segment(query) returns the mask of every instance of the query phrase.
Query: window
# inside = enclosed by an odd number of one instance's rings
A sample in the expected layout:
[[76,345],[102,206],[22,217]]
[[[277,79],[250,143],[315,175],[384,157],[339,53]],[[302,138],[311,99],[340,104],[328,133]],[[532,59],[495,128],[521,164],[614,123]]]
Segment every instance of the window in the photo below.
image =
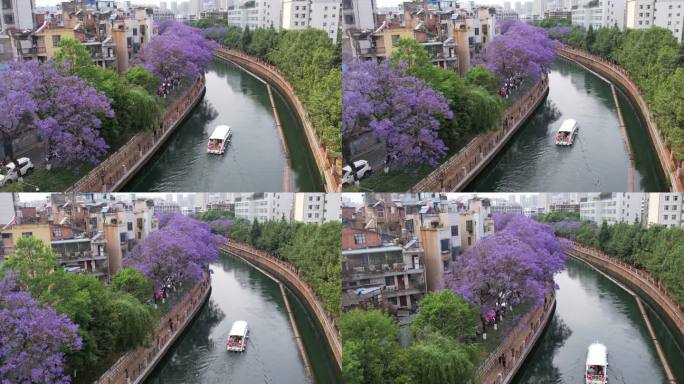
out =
[[127,230],[132,231],[133,229],[133,224],[132,222],[128,222],[127,225]]
[[59,227],[53,227],[52,231],[53,237],[60,238],[62,236],[61,232],[61,228]]
[[451,226],[451,235],[454,236],[458,236],[458,227],[456,224],[455,226]]
[[133,28],[132,31],[133,36],[137,36],[137,28]]
[[676,215],[672,215],[672,220],[676,220]]
[[394,276],[389,276],[385,277],[385,285],[390,286],[396,285],[394,280],[395,280]]
[[474,28],[474,33],[477,37],[479,34],[479,28],[475,27],[477,28]]
[[12,7],[12,1],[10,0],[2,0],[2,9],[11,9]]
[[4,22],[7,24],[14,24],[14,18],[12,14],[5,14],[4,17]]
[[52,37],[53,47],[57,47],[61,39],[61,36],[59,35],[53,35]]
[[664,215],[664,220],[668,220],[668,215]]
[[358,234],[354,234],[354,238],[355,244],[364,244],[366,243],[366,239],[365,234],[361,233],[356,233]]
[[393,35],[391,36],[392,42],[392,44],[396,44],[400,37],[400,35]]
[[449,239],[442,239],[441,241],[440,239],[441,248],[441,252],[444,253],[449,251]]
[[665,201],[669,201],[669,197],[667,194],[665,197]]
[[22,232],[22,237],[30,237],[34,234],[31,232]]

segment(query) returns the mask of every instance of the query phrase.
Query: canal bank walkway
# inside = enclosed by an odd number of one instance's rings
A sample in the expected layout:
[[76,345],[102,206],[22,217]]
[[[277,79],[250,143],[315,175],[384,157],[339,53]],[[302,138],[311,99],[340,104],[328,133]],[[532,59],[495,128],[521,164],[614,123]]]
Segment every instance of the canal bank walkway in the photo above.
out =
[[256,74],[259,79],[263,78],[271,85],[275,86],[284,96],[292,106],[303,127],[308,146],[315,160],[319,173],[323,176],[325,192],[339,192],[341,188],[339,181],[341,169],[338,163],[329,156],[325,147],[321,144],[316,131],[308,117],[308,113],[299,99],[292,84],[287,80],[286,75],[273,65],[258,58],[227,47],[222,46],[214,50],[214,57],[229,61]]
[[520,319],[517,326],[506,335],[505,339],[497,349],[489,355],[476,372],[480,384],[505,384],[510,383],[540,338],[549,322],[555,309],[556,301],[553,291],[544,298],[544,304],[531,310]]
[[211,276],[206,272],[204,279],[198,282],[183,299],[172,308],[159,322],[151,338],[152,347],[140,347],[125,354],[107,371],[94,383],[99,384],[138,384],[143,382],[165,355],[185,329],[192,321],[210,295],[211,289]]
[[622,88],[628,96],[635,104],[639,113],[644,120],[648,128],[648,132],[659,159],[661,167],[666,174],[672,191],[680,192],[684,191],[684,171],[682,168],[684,161],[677,159],[665,142],[655,122],[653,115],[638,86],[631,78],[626,70],[620,66],[612,62],[600,57],[581,50],[572,48],[566,46],[557,49],[558,55],[566,59],[571,60],[587,67],[597,72]]
[[454,192],[463,190],[485,167],[508,142],[533,113],[543,101],[548,93],[549,87],[548,79],[545,75],[528,92],[525,96],[515,101],[505,112],[499,129],[491,132],[478,135],[457,153],[453,155],[422,180],[411,188],[409,192],[424,192],[447,191]]
[[[649,273],[641,270],[590,247],[577,243],[573,243],[573,248],[568,253],[574,257],[587,263],[607,275],[613,275],[619,279],[625,281],[629,284],[637,287],[660,307],[679,329],[683,333],[682,327],[684,316],[681,306],[677,304],[664,286]],[[677,381],[654,331],[653,327],[644,307],[641,299],[638,294],[623,286],[622,288],[634,297],[639,308],[640,313],[647,327],[648,331],[666,375],[668,384],[676,384]]]
[[254,248],[246,244],[239,243],[232,241],[227,241],[222,247],[223,251],[234,254],[279,277],[305,302],[319,324],[325,335],[327,344],[335,359],[336,363],[341,372],[342,364],[342,350],[339,331],[331,314],[327,313],[318,299],[313,289],[307,284],[294,266],[282,260],[276,258],[266,252]]
[[136,134],[125,144],[68,189],[67,192],[109,192],[119,190],[141,169],[192,111],[202,98],[205,91],[205,80],[203,76],[199,76],[194,82],[183,94],[178,96],[171,106],[166,109],[159,127],[152,130],[147,130]]

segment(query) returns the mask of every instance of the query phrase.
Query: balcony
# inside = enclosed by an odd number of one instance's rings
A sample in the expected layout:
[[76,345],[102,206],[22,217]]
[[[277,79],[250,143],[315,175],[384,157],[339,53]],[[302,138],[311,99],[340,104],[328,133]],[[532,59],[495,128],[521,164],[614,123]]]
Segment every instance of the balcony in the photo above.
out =
[[371,265],[359,267],[354,267],[352,271],[347,271],[344,273],[353,280],[366,279],[364,278],[391,276],[405,274],[415,274],[424,272],[424,268],[421,264],[416,269],[411,265],[403,263],[395,263],[391,264]]
[[385,297],[389,298],[408,295],[412,295],[417,294],[424,293],[425,289],[425,284],[419,284],[412,287],[402,287],[404,288],[393,286],[386,286],[384,293]]
[[42,54],[46,54],[46,48],[44,47],[30,47],[28,48],[19,48],[20,51],[22,55],[29,55]]
[[365,56],[368,55],[368,56],[379,55],[384,56],[386,52],[385,48],[383,47],[372,47],[368,48],[362,48],[359,50],[361,55]]
[[95,254],[91,252],[81,251],[83,252],[67,252],[62,254],[58,254],[61,262],[77,262],[91,260],[102,260],[107,259],[106,253],[99,254]]

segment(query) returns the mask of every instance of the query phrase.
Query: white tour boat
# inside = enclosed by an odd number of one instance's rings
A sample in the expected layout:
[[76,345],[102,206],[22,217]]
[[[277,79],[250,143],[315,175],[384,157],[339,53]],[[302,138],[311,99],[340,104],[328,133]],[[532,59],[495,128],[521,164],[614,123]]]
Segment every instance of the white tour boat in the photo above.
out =
[[207,149],[207,153],[214,154],[223,154],[227,145],[230,141],[232,135],[231,128],[226,125],[218,125],[215,129],[208,141]]
[[574,142],[575,137],[578,132],[578,124],[576,120],[572,119],[566,119],[562,124],[558,131],[555,141],[556,145],[565,146],[571,146]]
[[248,327],[246,321],[235,321],[232,326],[229,335],[227,343],[227,351],[231,351],[240,352],[244,351],[246,347],[246,343],[248,336]]
[[597,343],[593,343],[588,348],[585,373],[585,384],[605,384],[608,382],[607,375],[607,370],[608,366],[607,359],[607,349],[603,344]]

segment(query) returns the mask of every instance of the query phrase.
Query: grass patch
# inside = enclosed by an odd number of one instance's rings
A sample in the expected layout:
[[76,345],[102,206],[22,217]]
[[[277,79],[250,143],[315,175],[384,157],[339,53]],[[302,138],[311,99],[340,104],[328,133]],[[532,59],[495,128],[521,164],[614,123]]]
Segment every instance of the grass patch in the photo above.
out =
[[481,355],[485,358],[488,356],[498,348],[506,337],[519,323],[520,318],[524,316],[532,309],[532,305],[526,302],[514,307],[514,312],[508,312],[498,327],[498,330],[495,330],[491,327],[488,328],[487,335],[487,340],[480,340],[479,342],[481,350]]
[[53,169],[49,171],[45,169],[37,169],[27,176],[25,176],[23,182],[16,182],[6,185],[0,189],[3,192],[36,192],[36,186],[41,191],[65,191],[96,166],[89,163],[80,163],[78,165],[66,168]]

